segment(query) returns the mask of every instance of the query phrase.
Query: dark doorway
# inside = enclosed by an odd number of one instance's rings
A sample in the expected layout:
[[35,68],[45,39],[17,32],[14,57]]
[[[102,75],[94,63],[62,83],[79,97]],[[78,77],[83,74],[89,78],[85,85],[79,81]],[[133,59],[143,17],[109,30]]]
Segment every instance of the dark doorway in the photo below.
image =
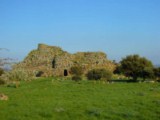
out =
[[64,76],[68,76],[68,72],[65,68],[64,72]]
[[53,59],[52,64],[52,68],[55,68],[55,59]]

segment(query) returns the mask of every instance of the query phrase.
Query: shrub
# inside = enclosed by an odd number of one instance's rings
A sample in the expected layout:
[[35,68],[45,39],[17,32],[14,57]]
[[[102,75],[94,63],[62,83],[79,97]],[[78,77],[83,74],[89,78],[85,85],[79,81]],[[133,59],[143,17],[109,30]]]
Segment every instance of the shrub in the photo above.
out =
[[112,72],[115,74],[122,74],[122,71],[121,66],[117,65],[114,71]]
[[160,67],[158,68],[154,68],[154,69],[153,72],[154,70],[154,75],[158,83],[159,80],[160,82]]
[[0,85],[6,84],[5,83],[5,81],[4,80],[0,78]]
[[39,71],[36,73],[36,77],[40,77],[45,73],[43,71]]
[[83,74],[83,70],[81,66],[73,66],[73,68],[72,66],[70,70],[71,74],[78,76],[81,76]]
[[157,82],[160,82],[160,79],[158,79]]
[[0,70],[0,77],[4,72],[4,71],[1,67]]
[[14,69],[14,70],[4,73],[1,77],[2,80],[6,82],[17,81],[23,81],[21,80],[25,81],[29,81],[33,79],[33,74],[30,72],[26,70],[22,69]]
[[83,80],[82,79],[81,75],[83,74],[83,70],[81,66],[73,66],[73,68],[72,66],[70,70],[71,74],[73,74],[72,80],[77,81]]
[[72,77],[72,80],[77,81],[79,81],[83,79],[81,78],[83,77],[79,76],[76,75]]
[[112,76],[112,72],[109,71],[105,69],[92,69],[94,70],[90,70],[87,74],[88,81],[89,80],[100,80],[101,79],[106,80],[110,80]]

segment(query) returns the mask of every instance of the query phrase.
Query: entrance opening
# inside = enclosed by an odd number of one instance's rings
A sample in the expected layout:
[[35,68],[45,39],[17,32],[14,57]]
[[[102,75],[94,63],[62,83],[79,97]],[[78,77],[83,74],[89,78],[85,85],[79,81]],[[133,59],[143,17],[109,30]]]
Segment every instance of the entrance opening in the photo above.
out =
[[52,68],[55,68],[55,58],[52,62]]
[[64,72],[64,76],[68,76],[68,72],[65,68]]

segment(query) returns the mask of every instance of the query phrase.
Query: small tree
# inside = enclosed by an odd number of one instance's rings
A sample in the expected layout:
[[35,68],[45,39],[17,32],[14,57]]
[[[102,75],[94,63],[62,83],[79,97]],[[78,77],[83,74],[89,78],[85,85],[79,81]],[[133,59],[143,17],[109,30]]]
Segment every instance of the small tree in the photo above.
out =
[[154,78],[154,73],[153,68],[149,67],[145,67],[141,74],[141,78],[142,76],[143,80],[146,80],[146,78]]
[[120,61],[121,65],[121,69],[124,74],[128,77],[132,77],[134,81],[135,80],[136,81],[138,77],[140,77],[144,79],[152,77],[153,73],[153,67],[152,62],[143,57],[141,57],[138,55],[130,55],[126,57],[127,58],[122,59],[121,63]]
[[71,74],[75,75],[80,76],[83,74],[83,70],[81,66],[73,66],[73,68],[72,66],[70,70]]
[[0,69],[0,85],[5,84],[5,82],[2,78],[1,80],[1,75],[4,74],[4,71],[1,67]]
[[95,69],[88,71],[87,75],[86,75],[89,81],[90,80],[102,80],[100,79],[106,80],[110,80],[112,76],[112,72],[109,71],[105,69]]
[[77,81],[81,80],[83,78],[81,77],[83,73],[83,70],[81,66],[74,66],[72,67],[71,67],[70,71],[72,75],[73,75],[72,80]]
[[160,81],[160,67],[158,68],[154,68],[154,74],[156,78],[156,80]]
[[122,74],[122,71],[121,66],[117,64],[115,70],[112,72],[115,74]]
[[1,67],[0,70],[0,77],[4,72],[4,71]]

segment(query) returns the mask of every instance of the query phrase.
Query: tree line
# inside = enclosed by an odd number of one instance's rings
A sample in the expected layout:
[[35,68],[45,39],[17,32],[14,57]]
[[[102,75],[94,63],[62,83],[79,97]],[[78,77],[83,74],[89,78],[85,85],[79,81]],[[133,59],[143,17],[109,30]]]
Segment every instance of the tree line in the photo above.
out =
[[158,68],[154,67],[154,66],[151,61],[145,58],[146,57],[141,57],[138,55],[129,55],[127,56],[120,61],[120,63],[114,63],[116,64],[116,68],[114,72],[116,74],[122,74],[126,76],[127,77],[129,77],[133,79],[131,80],[137,81],[138,77],[139,78],[143,79],[144,82],[146,79],[152,79],[159,80],[160,78],[160,67]]

